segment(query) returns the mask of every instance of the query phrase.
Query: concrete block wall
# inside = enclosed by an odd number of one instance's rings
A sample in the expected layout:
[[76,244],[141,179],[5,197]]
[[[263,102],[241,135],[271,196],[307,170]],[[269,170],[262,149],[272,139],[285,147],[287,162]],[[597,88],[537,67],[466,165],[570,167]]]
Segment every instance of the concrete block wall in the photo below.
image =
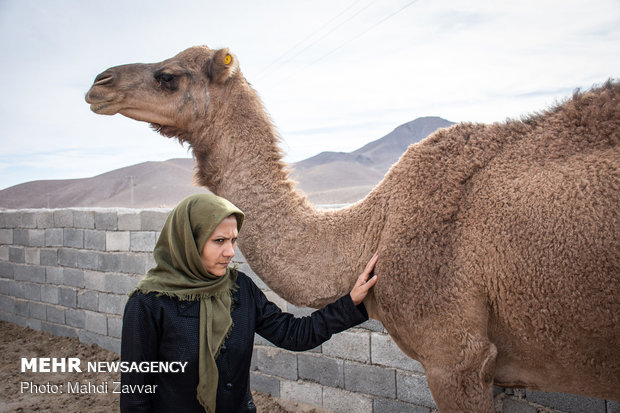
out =
[[[76,337],[83,342],[119,352],[123,310],[128,294],[153,264],[152,251],[169,209],[138,210],[130,209],[76,209],[0,211],[0,319],[62,336]],[[436,410],[421,364],[405,356],[386,333],[381,323],[371,320],[358,327],[341,333],[312,351],[297,353],[279,349],[257,335],[251,369],[251,381],[253,389],[293,401],[314,405],[329,411],[362,413],[431,412]],[[544,411],[610,413],[620,413],[620,403],[562,394],[495,388],[497,411],[524,413]],[[245,273],[251,276],[268,297],[284,310],[299,316],[310,314],[311,309],[295,307],[272,292],[254,273],[239,251],[235,259]]]

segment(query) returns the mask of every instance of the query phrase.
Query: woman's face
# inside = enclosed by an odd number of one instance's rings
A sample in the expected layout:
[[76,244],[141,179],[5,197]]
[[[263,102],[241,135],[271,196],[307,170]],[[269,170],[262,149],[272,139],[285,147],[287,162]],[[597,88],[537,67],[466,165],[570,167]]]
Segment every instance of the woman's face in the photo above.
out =
[[206,270],[210,273],[216,276],[222,276],[226,274],[226,270],[231,260],[234,256],[238,233],[237,228],[237,221],[235,216],[231,215],[223,220],[216,228],[207,240],[201,253],[201,260]]

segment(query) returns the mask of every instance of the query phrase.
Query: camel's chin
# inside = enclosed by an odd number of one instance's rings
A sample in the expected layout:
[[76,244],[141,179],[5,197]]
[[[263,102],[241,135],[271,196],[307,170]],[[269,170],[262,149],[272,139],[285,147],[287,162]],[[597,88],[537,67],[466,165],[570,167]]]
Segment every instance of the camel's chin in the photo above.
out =
[[101,102],[99,103],[92,103],[90,106],[91,111],[97,114],[102,115],[113,115],[117,113],[118,113],[117,107],[116,109],[111,102]]

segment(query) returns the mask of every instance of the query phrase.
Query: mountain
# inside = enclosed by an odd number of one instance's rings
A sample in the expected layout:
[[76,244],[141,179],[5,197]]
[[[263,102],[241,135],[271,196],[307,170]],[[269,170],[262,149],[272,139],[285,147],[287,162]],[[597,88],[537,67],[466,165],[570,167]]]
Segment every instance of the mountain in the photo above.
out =
[[[189,194],[208,191],[201,187],[195,186],[193,182],[194,159],[179,158],[160,162],[146,162],[118,169],[90,178],[63,180],[39,180],[16,185],[0,191],[0,208],[118,207],[172,207]],[[334,204],[351,203],[363,198],[383,177],[391,165],[396,162],[409,145],[419,141],[439,128],[454,124],[440,117],[424,117],[400,126],[389,134],[350,153],[324,152],[292,165],[292,178],[297,181],[297,187],[306,193],[311,202],[318,204]]]

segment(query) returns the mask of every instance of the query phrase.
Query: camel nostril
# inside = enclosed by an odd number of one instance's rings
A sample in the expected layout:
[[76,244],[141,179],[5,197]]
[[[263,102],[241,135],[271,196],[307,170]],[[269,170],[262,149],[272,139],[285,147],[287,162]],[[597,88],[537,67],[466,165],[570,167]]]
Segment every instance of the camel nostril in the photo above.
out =
[[105,72],[100,74],[95,78],[94,85],[98,85],[99,86],[104,85],[110,83],[114,80],[114,77],[112,73],[108,72]]

